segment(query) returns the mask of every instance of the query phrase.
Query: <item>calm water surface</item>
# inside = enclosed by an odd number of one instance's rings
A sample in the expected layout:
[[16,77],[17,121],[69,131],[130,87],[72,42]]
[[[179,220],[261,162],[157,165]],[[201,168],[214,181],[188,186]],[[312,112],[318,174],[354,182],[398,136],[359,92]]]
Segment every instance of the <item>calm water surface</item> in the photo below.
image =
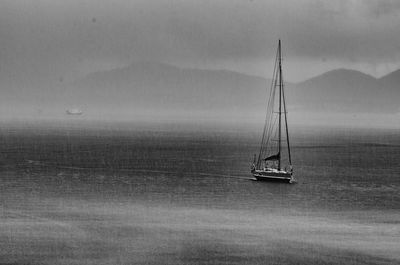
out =
[[0,133],[1,190],[0,241],[0,264],[398,264],[400,243],[400,137],[397,130],[361,129],[293,128],[291,143],[297,183],[293,185],[252,181],[249,169],[253,154],[258,150],[260,128],[255,127],[223,126],[199,126],[155,124],[54,124],[3,124]]

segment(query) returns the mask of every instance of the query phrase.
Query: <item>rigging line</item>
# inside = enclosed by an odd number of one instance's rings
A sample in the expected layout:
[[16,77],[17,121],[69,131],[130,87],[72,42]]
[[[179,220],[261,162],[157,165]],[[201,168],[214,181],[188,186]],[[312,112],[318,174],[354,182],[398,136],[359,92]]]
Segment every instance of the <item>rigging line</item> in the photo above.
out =
[[[272,130],[274,127],[273,120],[274,116],[272,112],[274,106],[273,105],[273,101],[271,101],[268,108],[268,118],[266,122],[266,130],[264,134],[264,138],[262,148],[262,156],[265,154],[269,140],[270,136],[271,136]],[[276,91],[275,89],[271,96],[273,99],[275,96],[275,91]]]
[[274,66],[273,77],[271,81],[270,91],[269,96],[270,96],[267,104],[267,114],[266,112],[265,122],[264,126],[263,133],[261,141],[261,145],[258,159],[257,160],[257,165],[255,166],[259,167],[261,161],[261,157],[263,148],[265,141],[265,135],[268,123],[269,118],[270,119],[269,115],[270,113],[268,110],[270,108],[272,95],[274,94],[275,90],[274,85],[274,81],[276,85],[276,82],[275,77],[277,70],[277,64],[278,58],[276,55]]
[[271,131],[273,126],[272,127],[273,121],[272,123],[273,117],[271,114],[268,119],[267,124],[268,124],[267,127],[264,138],[264,143],[263,147],[265,148],[265,146],[268,142]]
[[[271,137],[272,138],[275,134],[276,136],[276,130],[274,133],[273,129],[276,128],[277,118],[276,116],[275,119],[272,121],[271,119],[271,124],[270,129],[269,131],[267,141],[264,150],[265,153],[269,153],[269,151],[273,151],[274,147],[275,146],[270,146]],[[268,148],[269,145],[270,147]]]
[[[274,84],[271,84],[270,96],[267,105],[267,110],[265,120],[263,132],[262,137],[260,148],[260,153],[259,158],[257,162],[257,165],[259,165],[261,152],[262,152],[262,147],[264,146],[266,133],[269,119],[270,119],[269,115],[269,111],[268,110],[270,106],[270,101],[272,90],[272,85]],[[274,70],[275,72],[275,69]]]
[[[265,133],[263,147],[264,148],[263,153],[264,153],[269,150],[267,150],[267,145],[272,134],[275,126],[273,119],[275,117],[276,120],[276,116],[274,116],[274,108],[275,103],[276,91],[277,83],[279,75],[278,68],[278,51],[277,53],[276,60],[276,64],[273,78],[273,82],[270,95],[268,106],[267,108],[268,118],[266,122],[267,129]],[[265,137],[267,137],[267,141],[265,141]]]
[[276,131],[274,134],[274,129],[276,129],[277,118],[275,115],[275,119],[271,120],[268,132],[267,133],[267,137],[265,143],[265,144],[263,147],[262,153],[262,157],[266,157],[272,153],[274,153],[275,146],[273,145],[271,145],[271,138],[276,136]]
[[285,97],[284,91],[283,80],[283,76],[281,76],[282,80],[282,88],[283,104],[284,110],[285,116],[284,114],[285,120],[286,138],[287,142],[288,152],[288,157],[289,163],[291,166],[291,154],[290,150],[289,135],[288,128],[287,117],[287,113]]
[[[265,132],[264,139],[262,147],[262,156],[265,156],[265,153],[269,151],[268,145],[271,135],[272,137],[273,130],[275,126],[276,121],[276,117],[273,113],[274,105],[274,101],[275,100],[271,100],[269,105],[268,112],[268,118],[266,122],[266,127],[267,127]],[[275,87],[274,89],[271,97],[273,99],[275,98],[276,91]],[[275,118],[275,124],[274,121],[274,116]]]
[[276,76],[274,76],[273,85],[273,86],[271,89],[270,97],[269,100],[267,110],[268,118],[266,121],[266,126],[267,124],[270,128],[271,126],[271,122],[274,116],[273,111],[275,102],[276,86]]

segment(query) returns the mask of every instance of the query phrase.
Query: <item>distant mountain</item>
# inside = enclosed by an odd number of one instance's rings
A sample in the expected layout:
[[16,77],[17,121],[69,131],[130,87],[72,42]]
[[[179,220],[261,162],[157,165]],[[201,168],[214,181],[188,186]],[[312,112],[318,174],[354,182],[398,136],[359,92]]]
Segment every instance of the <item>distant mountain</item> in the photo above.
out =
[[291,91],[293,96],[301,107],[311,110],[336,111],[341,112],[400,112],[400,107],[399,100],[400,92],[397,88],[399,83],[395,80],[399,77],[400,72],[390,74],[382,78],[378,79],[358,71],[343,69],[336,69],[328,72],[300,83],[296,84],[294,91]]
[[397,97],[397,101],[400,101],[400,69],[390,73],[387,75],[380,78],[379,81],[382,85],[388,92],[390,95],[394,95],[394,98],[392,99],[396,99]]
[[381,97],[381,86],[378,81],[373,77],[354,70],[338,69],[328,72],[300,83],[296,84],[295,89],[292,93],[296,103],[301,108],[306,108],[310,110],[322,111],[337,111],[341,112],[345,111],[354,112],[373,112],[387,110],[382,108],[384,101]]
[[400,69],[397,70],[392,72],[380,78],[379,81],[384,83],[385,84],[392,84],[396,85],[396,88],[400,89]]
[[[270,87],[270,81],[263,78],[224,70],[207,70],[180,68],[166,64],[150,62],[138,62],[127,67],[90,74],[71,85],[64,99],[69,99],[74,105],[81,104],[115,107],[127,107],[139,110],[148,109],[163,111],[173,110],[196,111],[222,111],[235,113],[260,111],[264,111],[267,93],[266,89]],[[400,70],[378,79],[355,70],[337,69],[296,84],[286,83],[288,103],[292,110],[322,111],[331,112],[372,112],[377,113],[400,112],[400,92],[399,88]]]
[[[65,116],[65,110],[75,107],[82,109],[86,118],[95,113],[106,114],[113,112],[129,115],[145,113],[153,115],[163,115],[167,116],[171,113],[191,117],[195,114],[202,113],[209,117],[222,113],[233,118],[239,116],[246,117],[259,116],[265,113],[267,97],[271,81],[263,78],[224,70],[209,70],[181,68],[166,64],[153,62],[137,62],[125,67],[92,73],[77,81],[51,89],[47,87],[28,91],[8,88],[0,89],[0,102],[5,116],[14,111],[38,113],[45,114],[47,109],[47,113],[59,113]],[[396,71],[378,79],[355,70],[337,69],[296,84],[286,83],[286,98],[290,112],[302,111],[338,113],[400,113],[400,70]]]
[[252,76],[224,70],[207,70],[180,68],[166,64],[150,62],[138,62],[123,68],[89,74],[84,78],[75,82],[66,89],[63,98],[75,105],[87,105],[98,108],[128,108],[139,111],[148,109],[161,111],[176,110],[183,110],[189,113],[193,111],[229,111],[256,110],[264,107],[266,100],[266,88],[269,84],[268,80],[260,77]]

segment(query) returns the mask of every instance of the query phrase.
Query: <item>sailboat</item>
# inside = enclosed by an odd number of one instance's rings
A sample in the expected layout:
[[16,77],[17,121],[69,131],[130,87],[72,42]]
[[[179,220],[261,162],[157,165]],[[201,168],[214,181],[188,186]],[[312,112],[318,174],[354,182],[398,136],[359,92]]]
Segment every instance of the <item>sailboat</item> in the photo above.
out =
[[285,182],[290,183],[294,182],[293,172],[289,140],[289,134],[287,120],[287,113],[284,90],[284,84],[282,74],[282,62],[281,41],[279,40],[276,56],[268,103],[267,103],[265,123],[262,137],[260,150],[258,156],[254,155],[254,160],[251,169],[251,173],[257,180]]

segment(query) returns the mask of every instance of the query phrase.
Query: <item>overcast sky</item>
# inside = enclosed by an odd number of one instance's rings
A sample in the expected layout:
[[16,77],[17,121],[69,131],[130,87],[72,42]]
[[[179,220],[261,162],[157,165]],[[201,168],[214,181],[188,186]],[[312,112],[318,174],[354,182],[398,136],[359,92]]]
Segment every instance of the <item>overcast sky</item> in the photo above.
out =
[[341,67],[354,69],[379,76],[400,68],[400,0],[328,0],[324,1],[308,0],[278,0],[274,1],[260,0],[164,0],[94,0],[90,1],[64,0],[1,0],[0,5],[0,78],[14,80],[23,77],[39,83],[51,80],[73,80],[90,72],[127,65],[136,60],[159,61],[177,65],[204,68],[224,68],[269,77],[278,37],[282,39],[284,52],[286,80],[300,81],[328,70]]

